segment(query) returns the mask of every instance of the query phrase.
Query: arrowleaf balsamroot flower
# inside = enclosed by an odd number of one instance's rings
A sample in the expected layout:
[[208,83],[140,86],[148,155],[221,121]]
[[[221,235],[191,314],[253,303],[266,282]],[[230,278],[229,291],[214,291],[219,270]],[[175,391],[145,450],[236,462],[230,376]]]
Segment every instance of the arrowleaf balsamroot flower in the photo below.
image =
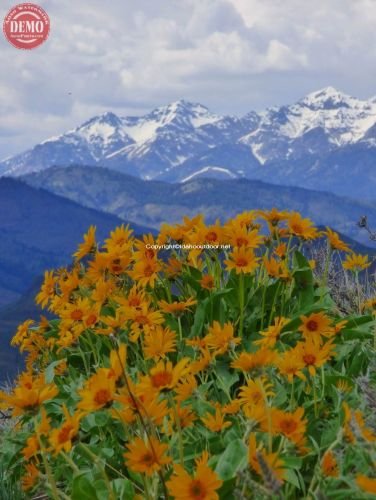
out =
[[208,465],[208,452],[203,452],[202,456],[198,459],[196,459],[196,469],[192,477],[181,465],[175,465],[173,475],[167,483],[168,490],[171,496],[176,500],[218,500],[219,498],[217,491],[222,485],[222,480],[220,480],[218,476]]
[[221,407],[217,405],[216,407],[215,414],[210,413],[206,413],[201,419],[201,420],[208,429],[213,432],[221,432],[228,427],[229,427],[233,424],[230,422],[225,420],[224,414],[222,412]]
[[164,322],[164,318],[160,311],[155,311],[149,308],[147,304],[143,303],[142,305],[137,308],[129,307],[123,309],[124,313],[124,319],[125,319],[131,322],[131,332],[129,337],[132,342],[136,342],[140,336],[142,332],[149,332],[154,329],[155,326],[160,325]]
[[53,299],[56,293],[56,288],[57,280],[55,276],[53,271],[46,271],[44,275],[44,281],[39,292],[36,297],[36,303],[42,307],[46,307],[49,302]]
[[359,488],[368,493],[375,494],[376,496],[376,478],[372,478],[363,474],[358,474],[356,477],[356,482]]
[[199,282],[202,288],[203,288],[210,291],[211,289],[212,291],[215,287],[215,281],[213,276],[209,274],[205,274]]
[[322,312],[313,313],[308,316],[301,315],[300,319],[302,323],[298,329],[302,334],[304,338],[320,342],[321,340],[320,336],[329,337],[333,335],[334,331],[332,327],[332,321],[326,314]]
[[145,359],[157,359],[166,357],[167,354],[176,351],[176,334],[168,328],[165,328],[159,325],[158,325],[152,330],[147,332],[144,336],[144,340],[143,351]]
[[152,368],[150,370],[149,375],[144,377],[141,381],[141,386],[146,389],[148,388],[153,391],[159,391],[157,392],[168,391],[174,389],[180,381],[190,373],[189,363],[190,363],[189,358],[183,358],[174,366],[170,360],[166,362],[161,360]]
[[359,272],[367,268],[372,264],[368,260],[368,256],[359,254],[351,253],[352,254],[348,254],[344,262],[343,263],[343,268],[354,272]]
[[[218,500],[227,496],[297,498],[309,494],[328,497],[367,498],[375,494],[374,451],[376,436],[371,413],[376,404],[373,385],[374,327],[376,300],[361,271],[369,267],[371,259],[353,254],[334,231],[319,232],[310,220],[297,213],[272,211],[248,211],[222,223],[206,224],[202,214],[173,226],[164,225],[158,236],[135,237],[127,225],[114,229],[103,244],[95,242],[95,227],[90,228],[78,250],[72,267],[47,272],[37,302],[47,308],[55,319],[29,320],[19,326],[12,342],[27,354],[25,373],[15,381],[15,388],[0,393],[0,408],[7,416],[16,416],[15,438],[5,436],[0,449],[0,470],[4,461],[10,478],[29,490],[28,497],[43,490],[67,498],[75,489],[74,479],[82,475],[100,479],[116,497],[124,485],[131,498],[175,498],[179,500]],[[342,305],[342,293],[332,293],[332,270],[355,288]],[[339,268],[345,255],[344,267],[355,272],[352,276]],[[160,250],[162,244],[171,244],[168,255]],[[208,462],[208,449],[213,453],[213,471]],[[174,243],[194,244],[190,248],[174,246]],[[356,304],[356,316],[347,312]],[[213,243],[216,249],[204,247],[203,243]],[[226,467],[232,456],[237,463]],[[342,402],[340,429],[338,409]],[[314,245],[309,241],[321,237]]]
[[197,387],[197,383],[196,379],[194,375],[190,374],[184,378],[179,382],[175,388],[175,394],[176,394],[175,398],[178,402],[182,402],[188,399],[196,391]]
[[132,395],[129,392],[128,388],[124,387],[119,390],[119,394],[115,396],[116,401],[120,404],[120,407],[112,408],[112,413],[113,417],[122,421],[128,424],[134,423],[139,415],[141,414],[143,418],[154,425],[158,426],[162,425],[164,418],[168,415],[169,411],[166,400],[160,398],[158,393],[144,391],[142,388],[131,383],[127,384],[131,387]]
[[144,473],[148,476],[152,476],[156,472],[161,470],[162,466],[171,463],[171,458],[166,455],[168,449],[168,445],[160,442],[156,437],[151,437],[146,441],[137,436],[134,440],[127,445],[128,450],[124,455],[126,464],[129,469],[134,472]]
[[231,367],[241,370],[245,372],[250,372],[266,366],[270,365],[275,362],[278,357],[275,351],[268,348],[263,347],[252,353],[244,352],[240,353],[239,357],[231,363]]
[[129,276],[136,281],[139,286],[145,287],[148,285],[153,288],[158,277],[158,273],[163,269],[160,263],[157,259],[149,259],[145,258],[138,261],[134,264],[133,270],[129,271]]
[[330,449],[329,451],[325,452],[321,462],[321,469],[324,476],[331,477],[338,477],[339,475],[338,463],[334,454]]
[[290,321],[286,318],[282,317],[278,317],[274,319],[274,324],[270,326],[265,330],[259,333],[261,334],[262,338],[254,342],[256,346],[257,345],[267,348],[273,348],[279,338],[280,334],[283,329]]
[[306,365],[303,360],[298,357],[294,349],[290,349],[279,356],[276,362],[276,365],[281,375],[285,376],[290,383],[294,382],[293,381],[294,377],[298,377],[302,380],[307,380],[302,370],[304,369]]
[[308,339],[304,342],[299,342],[294,349],[293,355],[297,357],[300,361],[304,363],[310,375],[313,376],[316,374],[316,369],[324,365],[330,358],[334,356],[334,346],[330,341],[323,345],[322,346],[317,342],[311,339]]
[[234,337],[234,330],[233,325],[229,322],[225,323],[222,327],[218,321],[214,321],[212,326],[209,328],[209,332],[204,339],[209,349],[213,349],[214,351],[213,355],[215,356],[220,355],[226,353],[229,349],[234,348],[241,342],[241,339],[237,337]]
[[293,212],[288,218],[287,225],[291,235],[296,236],[305,240],[309,240],[317,238],[319,234],[318,230],[313,226],[313,222],[308,218],[304,218],[297,212]]
[[304,408],[299,407],[293,412],[288,412],[276,408],[272,408],[270,413],[271,417],[271,427],[269,430],[269,424],[268,420],[264,420],[261,425],[263,430],[266,432],[270,432],[273,434],[281,434],[297,445],[301,445],[304,440],[304,436],[306,431],[306,426],[307,420],[303,418],[304,412]]
[[244,246],[248,248],[256,248],[260,246],[262,242],[262,238],[257,230],[248,231],[247,227],[241,224],[240,220],[232,220],[225,226],[225,230],[226,238],[229,244],[234,247],[240,247]]
[[194,305],[198,302],[196,300],[191,297],[187,299],[188,300],[178,302],[178,301],[170,303],[167,302],[163,300],[159,302],[159,306],[162,312],[169,314],[172,314],[176,316],[181,316],[184,311],[188,310]]
[[113,349],[110,353],[110,369],[106,374],[108,378],[113,377],[116,383],[124,374],[124,370],[126,365],[127,353],[127,344],[121,343],[117,349]]
[[335,250],[346,252],[350,252],[351,250],[349,246],[341,240],[338,234],[327,227],[325,232],[323,233],[325,234],[332,249]]
[[97,372],[88,379],[85,384],[83,389],[79,390],[78,393],[81,399],[77,405],[78,408],[86,412],[93,412],[112,404],[115,394],[115,378],[111,369],[105,368],[100,368]]
[[25,465],[25,470],[21,480],[22,491],[28,491],[32,489],[36,483],[38,479],[39,475],[39,471],[37,467],[34,462],[30,462]]
[[250,379],[247,381],[247,385],[240,387],[240,392],[238,398],[242,405],[250,406],[253,405],[266,405],[266,398],[274,396],[271,383],[267,381],[265,377],[260,377],[254,380]]
[[284,221],[288,219],[290,214],[286,211],[280,211],[275,208],[273,208],[269,211],[258,211],[258,213],[259,217],[267,221],[268,225],[270,226],[272,230],[282,221]]
[[243,246],[241,247],[235,247],[233,251],[229,253],[229,259],[224,261],[225,265],[228,270],[235,270],[236,274],[245,273],[251,273],[257,269],[258,265],[259,258],[257,258],[253,250]]
[[29,373],[22,373],[18,380],[17,384],[12,393],[9,394],[3,391],[0,391],[0,408],[4,408],[6,404],[8,407],[13,409],[13,416],[17,416],[37,409],[42,403],[55,397],[59,393],[58,389],[54,383],[46,384],[43,373],[34,377]]
[[257,445],[255,433],[251,433],[249,440],[248,459],[250,467],[260,476],[263,477],[263,468],[260,464],[259,454],[261,454],[262,458],[269,468],[271,473],[280,481],[283,481],[286,473],[286,469],[284,469],[284,464],[283,459],[279,458],[278,453],[274,452],[270,453],[266,452],[262,444]]
[[283,260],[281,261],[273,257],[268,258],[264,257],[263,262],[264,267],[269,276],[273,278],[279,278],[283,280],[289,280],[290,275],[286,261]]
[[62,451],[69,452],[72,447],[72,440],[78,435],[80,421],[83,416],[83,412],[77,412],[71,416],[70,414],[65,406],[63,406],[63,411],[65,418],[63,422],[60,427],[52,430],[49,436],[50,449],[54,454],[58,454]]
[[110,252],[116,249],[128,250],[130,242],[132,241],[131,237],[133,232],[133,230],[129,228],[129,225],[125,226],[123,224],[114,230],[110,232],[110,237],[106,239],[104,247]]
[[74,255],[72,255],[76,258],[77,262],[90,253],[95,246],[96,244],[95,233],[96,235],[96,227],[91,225],[88,231],[84,236],[84,242],[79,245],[78,249]]

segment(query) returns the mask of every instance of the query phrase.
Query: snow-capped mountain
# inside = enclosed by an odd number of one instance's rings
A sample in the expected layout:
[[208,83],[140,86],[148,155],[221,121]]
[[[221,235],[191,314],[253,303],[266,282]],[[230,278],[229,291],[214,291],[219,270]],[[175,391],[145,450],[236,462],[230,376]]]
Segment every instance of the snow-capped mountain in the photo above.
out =
[[229,116],[221,116],[213,114],[204,106],[180,100],[163,107],[157,108],[147,115],[139,117],[119,117],[109,112],[93,118],[73,130],[59,136],[50,138],[27,151],[0,163],[0,174],[18,176],[35,171],[39,171],[54,165],[67,165],[78,164],[106,166],[147,179],[153,178],[195,156],[213,147],[226,143],[233,143],[252,129],[258,118],[255,112],[243,119]]
[[[346,194],[340,186],[341,175],[349,178],[355,170],[359,178],[365,181],[365,190],[361,187],[359,191],[364,196],[375,198],[376,186],[376,99],[362,100],[347,95],[330,87],[309,94],[294,104],[270,108],[260,113],[250,112],[242,117],[215,115],[204,106],[182,100],[157,108],[144,116],[134,117],[120,117],[112,113],[105,113],[89,120],[75,129],[59,136],[50,138],[27,151],[0,163],[0,174],[18,176],[45,169],[53,165],[64,166],[72,165],[103,166],[148,180],[157,179],[173,182],[181,182],[200,177],[214,177],[225,179],[244,177],[329,190]],[[362,163],[366,157],[366,168]],[[347,160],[351,157],[352,164]]]
[[342,93],[331,87],[311,93],[293,105],[270,108],[260,114],[260,121],[257,129],[240,139],[240,142],[249,145],[262,164],[270,161],[301,157],[308,153],[324,153],[338,147],[355,143],[363,138],[367,132],[376,122],[376,101],[371,100],[367,101],[360,100]]

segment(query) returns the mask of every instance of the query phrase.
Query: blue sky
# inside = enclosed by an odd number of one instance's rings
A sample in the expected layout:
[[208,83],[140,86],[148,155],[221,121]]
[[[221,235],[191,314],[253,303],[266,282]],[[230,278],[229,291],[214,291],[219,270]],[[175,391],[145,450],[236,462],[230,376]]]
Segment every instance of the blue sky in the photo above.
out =
[[[312,2],[301,0],[112,0],[108,3],[101,0],[42,0],[34,2],[44,7],[51,17],[51,32],[49,40],[42,46],[32,51],[19,51],[0,38],[0,158],[19,152],[48,137],[72,128],[93,115],[108,109],[120,114],[138,114],[180,98],[202,103],[215,112],[241,115],[253,109],[260,110],[268,106],[293,102],[309,92],[330,85],[357,97],[366,98],[376,94],[376,2],[372,0],[316,0]],[[16,2],[3,0],[0,9],[1,19]]]

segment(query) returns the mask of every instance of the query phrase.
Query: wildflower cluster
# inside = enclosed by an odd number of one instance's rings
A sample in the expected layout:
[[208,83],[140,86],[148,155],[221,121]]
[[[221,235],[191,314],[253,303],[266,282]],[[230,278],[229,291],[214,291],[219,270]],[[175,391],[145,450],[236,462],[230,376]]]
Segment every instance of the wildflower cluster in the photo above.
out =
[[[21,480],[26,496],[45,491],[54,499],[156,499],[207,500],[239,498],[333,498],[369,498],[376,490],[376,455],[375,398],[370,362],[375,352],[375,298],[362,305],[361,313],[343,317],[332,299],[324,276],[319,279],[312,274],[316,263],[309,259],[308,248],[317,239],[327,240],[329,260],[335,252],[343,257],[344,272],[360,273],[371,264],[367,258],[356,254],[330,229],[322,232],[300,214],[274,210],[245,212],[223,224],[206,225],[201,215],[173,226],[164,225],[158,236],[148,235],[136,239],[128,227],[120,226],[101,246],[96,242],[95,227],[91,227],[74,256],[72,267],[47,272],[36,300],[54,319],[41,318],[39,324],[29,320],[20,326],[12,341],[26,354],[26,367],[11,392],[0,392],[0,409],[13,412],[16,431],[0,450],[0,460],[10,476]],[[159,248],[179,242],[177,250],[165,252]],[[204,245],[219,245],[217,250]]]

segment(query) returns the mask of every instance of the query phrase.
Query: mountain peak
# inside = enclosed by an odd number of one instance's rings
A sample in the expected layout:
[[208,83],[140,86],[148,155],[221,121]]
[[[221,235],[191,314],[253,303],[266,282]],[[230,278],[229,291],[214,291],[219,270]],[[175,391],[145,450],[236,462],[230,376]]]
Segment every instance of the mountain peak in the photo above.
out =
[[209,115],[211,114],[207,107],[199,103],[188,101],[184,99],[179,99],[168,104],[164,106],[161,106],[155,109],[151,114],[158,114],[171,117],[176,116],[186,116],[192,117],[196,116]]
[[358,100],[342,92],[331,86],[328,86],[308,94],[302,99],[298,102],[314,109],[335,109],[341,107],[351,107],[351,104]]
[[105,111],[107,112],[104,112],[99,115],[95,116],[82,124],[78,129],[81,129],[90,126],[95,123],[106,124],[116,127],[121,126],[121,119],[114,113],[110,111]]

